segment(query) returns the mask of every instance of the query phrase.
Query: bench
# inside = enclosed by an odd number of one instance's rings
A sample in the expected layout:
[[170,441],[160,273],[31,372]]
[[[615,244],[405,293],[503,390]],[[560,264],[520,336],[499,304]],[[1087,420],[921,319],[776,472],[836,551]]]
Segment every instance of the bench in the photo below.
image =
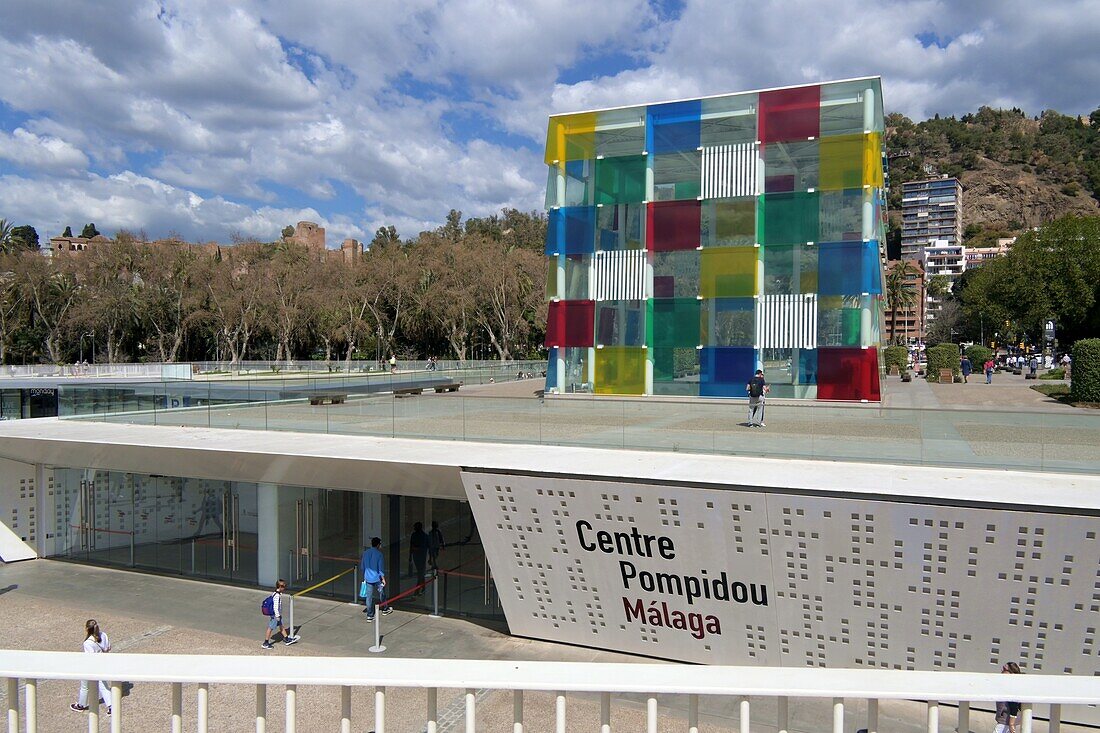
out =
[[938,380],[940,384],[947,383],[953,383],[954,379],[954,374],[952,369],[940,369],[939,371]]
[[319,406],[327,403],[335,405],[344,403],[348,395],[345,394],[333,393],[322,393],[309,395],[309,401],[311,406]]
[[434,390],[436,393],[457,392],[461,385],[456,382],[444,384],[434,386]]
[[422,395],[424,387],[408,387],[406,388],[400,388],[393,391],[394,396],[398,398],[402,398],[415,395]]

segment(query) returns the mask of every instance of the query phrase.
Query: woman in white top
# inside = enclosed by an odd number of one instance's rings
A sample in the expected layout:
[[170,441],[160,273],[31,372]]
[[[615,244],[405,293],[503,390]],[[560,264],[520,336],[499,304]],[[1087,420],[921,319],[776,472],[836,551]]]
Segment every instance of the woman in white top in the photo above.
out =
[[[84,652],[94,654],[110,652],[111,647],[107,634],[101,631],[96,620],[90,618],[86,623],[83,647]],[[79,712],[83,712],[89,709],[87,704],[88,686],[88,680],[81,680],[78,702],[71,704],[70,709]],[[98,685],[99,694],[106,705],[107,715],[111,715],[111,694],[109,684],[104,680],[99,680]]]

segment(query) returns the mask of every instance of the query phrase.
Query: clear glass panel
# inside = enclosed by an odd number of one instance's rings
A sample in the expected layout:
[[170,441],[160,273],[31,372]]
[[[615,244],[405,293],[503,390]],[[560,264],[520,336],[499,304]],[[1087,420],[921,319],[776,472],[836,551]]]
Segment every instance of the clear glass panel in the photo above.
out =
[[771,245],[763,248],[764,260],[763,293],[767,295],[812,293],[817,292],[818,282],[818,250],[816,245],[797,244],[799,245]]
[[565,285],[562,297],[567,300],[587,300],[590,295],[591,256],[571,255],[564,258],[565,270]]
[[640,300],[627,300],[623,301],[600,301],[596,303],[596,346],[624,346],[639,347],[645,345],[645,302]]
[[768,193],[798,191],[805,191],[819,187],[820,164],[819,159],[819,144],[817,140],[800,140],[785,142],[774,142],[763,146],[764,176],[764,191]]
[[756,243],[756,220],[758,201],[757,197],[710,199],[702,202],[701,240],[704,247],[750,246]]
[[700,150],[693,150],[655,155],[653,165],[654,201],[691,200],[699,197],[701,189],[701,171],[702,159]]
[[755,342],[755,298],[715,298],[702,300],[702,343],[707,346],[753,346]]
[[[854,134],[860,134],[868,130],[884,132],[881,91],[878,78],[826,84],[820,87],[820,134],[824,136]],[[868,89],[875,97],[872,107],[872,128],[865,127],[864,116],[864,101]]]
[[817,237],[812,241],[827,242],[850,241],[862,240],[863,224],[863,204],[869,193],[859,190],[846,190],[842,191],[824,191],[819,194],[820,208],[819,231]]
[[589,361],[593,350],[588,348],[572,348],[564,348],[565,382],[563,391],[567,393],[576,393],[581,392],[588,393],[592,392],[589,370]]
[[597,249],[605,251],[639,249],[644,249],[643,225],[645,208],[643,204],[617,204],[597,207],[596,242]]
[[758,140],[756,110],[757,94],[741,94],[702,100],[701,113],[701,146],[709,146],[735,144],[749,144]]
[[666,251],[653,252],[653,296],[659,298],[696,297],[700,291],[700,265],[699,250]]
[[700,375],[699,358],[700,350],[694,347],[685,348],[653,348],[652,352],[654,367],[653,393],[660,395],[694,396],[699,394],[699,385]]
[[635,107],[631,108],[602,111],[598,113],[598,122],[595,134],[596,154],[602,157],[617,157],[643,154],[645,150],[645,107]]

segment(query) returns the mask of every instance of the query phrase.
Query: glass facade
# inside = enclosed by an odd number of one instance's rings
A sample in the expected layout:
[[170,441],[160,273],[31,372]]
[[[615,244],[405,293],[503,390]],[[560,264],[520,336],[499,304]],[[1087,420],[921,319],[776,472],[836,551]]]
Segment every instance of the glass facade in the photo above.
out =
[[[351,601],[359,571],[349,573],[372,536],[381,536],[387,564],[388,594],[392,597],[412,588],[432,574],[431,559],[411,549],[415,523],[420,522],[427,533],[436,521],[446,544],[438,555],[440,604],[447,612],[502,619],[476,526],[467,502],[262,483],[216,480],[78,468],[55,468],[54,490],[47,508],[47,555],[76,561],[251,586],[271,586],[276,578],[286,578],[292,591],[321,584],[315,593]],[[431,608],[431,588],[423,594],[413,594],[399,601],[403,608]]]
[[[881,90],[878,78],[863,79],[550,117],[547,140],[549,232],[547,236],[549,317],[546,344],[551,350],[546,389],[560,392],[745,398],[745,387],[756,368],[763,368],[775,394],[792,398],[878,401],[880,397],[880,346],[885,236],[885,166]],[[620,256],[644,248],[644,263]]]

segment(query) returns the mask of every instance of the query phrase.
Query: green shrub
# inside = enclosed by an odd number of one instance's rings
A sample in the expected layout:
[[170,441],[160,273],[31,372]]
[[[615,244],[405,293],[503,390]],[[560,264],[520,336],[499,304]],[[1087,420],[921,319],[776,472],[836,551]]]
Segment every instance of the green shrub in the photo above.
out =
[[897,345],[892,345],[885,348],[883,352],[884,365],[888,374],[891,366],[897,366],[899,373],[903,373],[907,370],[908,362],[908,351],[906,347]]
[[953,344],[939,344],[926,349],[927,364],[926,375],[926,380],[932,382],[939,382],[939,370],[944,369],[951,369],[955,378],[960,374],[960,360],[958,347]]
[[1038,376],[1038,379],[1045,380],[1060,380],[1065,379],[1065,369],[1061,367],[1055,367]]
[[1072,350],[1071,377],[1071,400],[1075,402],[1091,402],[1100,403],[1100,339],[1082,339],[1074,343]]
[[982,372],[984,363],[991,358],[993,353],[992,350],[984,346],[976,344],[966,348],[964,353],[971,363],[974,373]]

